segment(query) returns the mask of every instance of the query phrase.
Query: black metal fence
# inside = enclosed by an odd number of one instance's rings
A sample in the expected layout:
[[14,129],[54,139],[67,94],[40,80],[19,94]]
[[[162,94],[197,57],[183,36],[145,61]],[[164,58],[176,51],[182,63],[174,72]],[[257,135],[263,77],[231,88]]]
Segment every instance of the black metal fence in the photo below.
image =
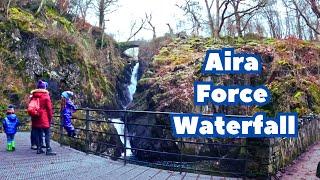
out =
[[[77,132],[76,137],[68,137],[63,127],[63,122],[60,116],[59,109],[54,109],[54,120],[52,124],[53,139],[57,141],[62,145],[67,145],[85,152],[105,157],[123,160],[124,164],[131,163],[147,166],[183,172],[190,172],[224,176],[245,177],[263,177],[267,178],[273,175],[276,171],[272,172],[268,169],[270,165],[274,166],[272,160],[274,152],[274,144],[270,143],[270,139],[253,139],[249,138],[235,139],[201,138],[196,139],[186,138],[173,138],[170,123],[170,112],[133,111],[129,110],[106,110],[100,109],[80,108],[72,120]],[[25,110],[16,109],[16,113],[21,121],[20,131],[30,131],[31,121]],[[318,119],[318,115],[314,117],[302,117],[299,121],[299,133],[301,127],[313,119]],[[114,127],[121,124],[124,133],[118,133]],[[229,117],[238,118],[244,116],[235,116],[229,115]],[[111,121],[114,119],[118,119],[118,121]],[[127,154],[128,150],[132,155]],[[132,144],[129,147],[127,143]]]
[[[268,176],[268,174],[255,171],[253,173],[248,170],[248,165],[253,153],[261,152],[256,148],[263,148],[268,149],[268,146],[258,145],[250,145],[246,139],[235,139],[199,138],[195,139],[179,138],[177,139],[172,136],[170,122],[169,112],[134,111],[130,110],[109,110],[84,108],[78,110],[77,118],[73,118],[73,123],[77,132],[76,137],[69,137],[63,128],[63,123],[59,114],[54,115],[55,119],[52,130],[54,139],[58,141],[62,144],[68,145],[85,152],[110,158],[123,160],[124,164],[131,163],[147,166],[183,172],[189,172],[225,176],[241,177],[256,176]],[[117,132],[113,126],[120,125],[125,129],[122,134]],[[111,120],[116,118],[122,120],[116,122]],[[127,153],[128,149],[132,154],[130,157]],[[132,146],[127,146],[129,141]],[[235,118],[242,116],[233,116]]]

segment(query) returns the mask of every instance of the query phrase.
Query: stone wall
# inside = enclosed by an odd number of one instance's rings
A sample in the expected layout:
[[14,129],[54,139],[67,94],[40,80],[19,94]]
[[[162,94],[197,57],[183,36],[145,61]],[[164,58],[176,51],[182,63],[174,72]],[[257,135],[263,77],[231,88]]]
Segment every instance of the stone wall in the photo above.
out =
[[313,144],[320,139],[320,118],[305,118],[300,121],[299,128],[299,134],[298,138],[280,138],[270,139],[270,150],[269,148],[270,153],[269,158],[270,156],[270,161],[268,170],[271,175],[277,174],[275,173],[288,165],[301,154],[306,151],[309,146]]

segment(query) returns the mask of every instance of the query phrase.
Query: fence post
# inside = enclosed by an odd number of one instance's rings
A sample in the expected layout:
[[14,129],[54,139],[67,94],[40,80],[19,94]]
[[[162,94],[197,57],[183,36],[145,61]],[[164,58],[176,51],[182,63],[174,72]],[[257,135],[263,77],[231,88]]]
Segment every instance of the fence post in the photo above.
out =
[[127,134],[126,135],[127,130],[126,132],[127,126],[127,111],[125,108],[124,115],[124,135],[123,133],[124,137],[124,165],[126,165],[127,161],[127,152],[126,154],[127,148],[126,150],[127,142],[126,144],[127,140],[126,142]]
[[182,174],[182,139],[181,137],[179,142],[180,150],[180,174]]
[[60,146],[63,146],[62,142],[63,140],[63,117],[61,116],[61,112],[59,118],[60,116],[60,122],[59,131],[60,137],[59,142],[60,140]]
[[89,111],[90,112],[88,107],[86,108],[85,109],[86,113],[86,117],[85,122],[86,123],[85,127],[86,131],[85,130],[86,139],[85,146],[86,144],[85,150],[87,155],[89,152],[90,145],[89,138],[89,117],[90,119],[89,115]]
[[245,161],[244,174],[244,178],[245,180],[248,174],[248,151],[249,153],[248,148],[247,138],[244,138],[244,143],[241,145],[245,145]]

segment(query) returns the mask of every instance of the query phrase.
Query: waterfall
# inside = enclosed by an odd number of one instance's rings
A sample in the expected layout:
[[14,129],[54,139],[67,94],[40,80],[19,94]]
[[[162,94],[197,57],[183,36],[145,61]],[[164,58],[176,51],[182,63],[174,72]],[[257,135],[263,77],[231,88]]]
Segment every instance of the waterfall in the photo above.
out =
[[137,82],[138,72],[139,67],[139,63],[137,62],[134,67],[132,71],[130,85],[128,87],[130,102],[133,100],[133,96],[136,91]]
[[[128,88],[130,102],[124,107],[126,110],[127,105],[131,103],[133,99],[133,96],[136,91],[136,88],[138,79],[138,75],[139,63],[137,62],[133,68],[131,75],[130,84],[127,88]],[[115,118],[110,120],[113,122],[114,122],[114,126],[116,129],[118,134],[120,135],[124,135],[125,129],[124,124],[120,124],[118,123],[123,123],[120,118]],[[120,140],[124,145],[126,141],[126,148],[131,148],[130,139],[131,138],[126,138],[125,140],[124,136],[120,136]],[[126,155],[128,156],[132,156],[132,152],[131,149],[126,149]],[[124,156],[124,153],[121,155]]]
[[[119,135],[124,135],[125,130],[124,128],[124,124],[120,124],[123,123],[120,119],[121,118],[113,118],[115,119],[111,119],[111,120],[113,123],[116,130]],[[126,142],[126,148],[131,148],[131,144],[130,143],[129,138],[124,139],[124,136],[120,136],[120,141],[121,139],[122,144],[125,144],[125,140]],[[131,149],[126,149],[126,156],[132,156],[132,154]],[[122,153],[122,156],[124,156],[124,153]]]

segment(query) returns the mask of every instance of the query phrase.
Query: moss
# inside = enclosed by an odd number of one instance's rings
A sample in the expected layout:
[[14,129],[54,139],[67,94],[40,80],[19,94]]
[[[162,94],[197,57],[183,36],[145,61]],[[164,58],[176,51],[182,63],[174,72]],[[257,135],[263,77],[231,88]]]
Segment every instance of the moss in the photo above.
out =
[[263,43],[269,45],[273,45],[276,41],[276,39],[272,38],[267,38],[263,40]]
[[75,29],[72,22],[71,22],[64,17],[59,14],[56,9],[48,7],[46,7],[46,16],[50,19],[52,19],[60,23],[64,28],[67,32],[74,33],[75,31]]
[[16,22],[20,30],[26,32],[38,33],[40,34],[46,29],[46,25],[40,20],[39,19],[34,17],[33,14],[30,13],[17,7],[12,7],[14,8],[10,8],[9,13],[9,17],[12,21]]
[[303,96],[304,93],[300,91],[299,91],[295,93],[294,97],[297,101],[301,96]]
[[316,113],[320,113],[320,90],[319,86],[315,84],[311,84],[308,89],[312,97],[312,101],[314,102],[313,104],[313,108]]

